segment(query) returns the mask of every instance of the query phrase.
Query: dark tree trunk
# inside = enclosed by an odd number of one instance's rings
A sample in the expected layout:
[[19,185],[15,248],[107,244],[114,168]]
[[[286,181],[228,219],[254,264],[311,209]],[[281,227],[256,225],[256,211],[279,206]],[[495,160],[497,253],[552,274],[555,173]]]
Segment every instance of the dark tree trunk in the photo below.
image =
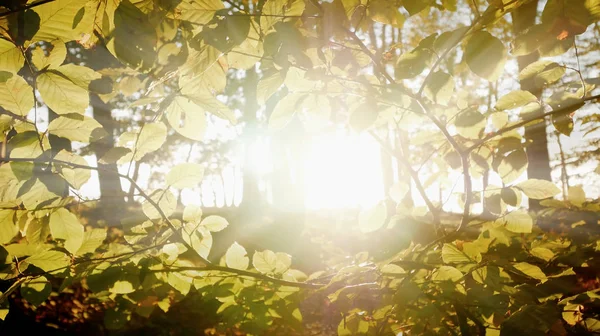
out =
[[[546,126],[546,121],[525,128],[525,138],[528,144],[527,149],[528,166],[527,170],[528,174],[528,178],[533,179],[531,178],[551,181],[551,173]],[[538,1],[534,0],[522,6],[512,13],[513,27],[514,34],[519,34],[535,24]],[[529,91],[537,97],[541,97],[542,89],[536,85],[533,79],[521,81],[520,85],[523,90]],[[539,54],[535,52],[531,54],[518,57],[518,64],[520,70],[539,59]],[[541,207],[538,200],[529,199],[529,206],[530,210],[539,210]],[[538,113],[544,113],[540,109]]]
[[[108,225],[115,225],[119,224],[120,210],[123,210],[124,200],[125,195],[122,189],[121,182],[119,177],[117,164],[103,164],[99,162],[97,164],[99,168],[98,172],[100,192],[101,193],[99,207],[106,209],[111,209],[110,213],[114,216],[107,217],[113,222]],[[102,139],[93,143],[93,149],[97,158],[100,159],[109,149],[114,147],[115,121],[112,116],[110,105],[105,104],[97,95],[93,94],[90,96],[93,109],[93,117],[101,124],[108,135]]]

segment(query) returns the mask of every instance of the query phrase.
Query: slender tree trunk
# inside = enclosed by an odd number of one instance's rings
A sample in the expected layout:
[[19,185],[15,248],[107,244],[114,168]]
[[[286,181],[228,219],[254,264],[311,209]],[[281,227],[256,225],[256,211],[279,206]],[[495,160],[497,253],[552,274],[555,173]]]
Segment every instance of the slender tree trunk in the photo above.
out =
[[[99,168],[98,172],[100,191],[100,207],[107,209],[111,209],[110,213],[114,215],[108,217],[113,221],[112,225],[119,224],[119,213],[123,208],[125,195],[122,189],[121,182],[119,177],[117,164],[103,164],[99,162],[97,164]],[[108,136],[94,143],[93,148],[97,158],[100,159],[109,149],[114,147],[115,122],[112,116],[111,107],[105,103],[96,95],[90,95],[94,118],[102,125]]]
[[[546,126],[546,122],[544,119],[542,123],[530,126],[525,128],[525,138],[528,143],[527,151],[528,163],[528,178],[531,178],[551,181],[551,173]],[[520,7],[512,13],[513,27],[514,34],[519,34],[535,24],[538,1],[534,0]],[[537,97],[541,97],[542,89],[536,85],[533,79],[523,80],[520,84],[522,89],[529,91]],[[518,57],[518,64],[520,70],[539,59],[539,55],[537,51],[531,54]],[[538,200],[529,199],[529,209],[538,211],[541,207]],[[536,113],[544,113],[541,109]]]

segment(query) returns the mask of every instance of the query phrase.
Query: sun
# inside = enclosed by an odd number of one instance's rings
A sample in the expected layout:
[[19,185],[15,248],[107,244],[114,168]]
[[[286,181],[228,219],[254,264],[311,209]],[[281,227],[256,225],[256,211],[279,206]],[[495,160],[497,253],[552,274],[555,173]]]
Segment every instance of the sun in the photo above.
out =
[[367,133],[358,134],[346,129],[339,129],[334,131],[316,135],[311,138],[304,165],[305,173],[305,183],[306,205],[307,209],[334,209],[339,208],[370,207],[376,204],[385,197],[381,167],[381,156],[379,144]]

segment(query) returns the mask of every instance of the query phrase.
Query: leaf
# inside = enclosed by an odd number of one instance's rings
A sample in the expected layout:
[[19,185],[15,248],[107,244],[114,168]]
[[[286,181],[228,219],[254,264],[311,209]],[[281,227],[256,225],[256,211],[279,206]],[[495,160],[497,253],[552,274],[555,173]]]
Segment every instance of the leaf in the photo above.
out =
[[181,16],[180,15],[179,19],[191,22],[202,25],[206,24],[212,20],[216,12],[224,8],[223,2],[219,0],[201,0],[197,1],[191,0],[185,0],[178,3],[177,9]]
[[445,281],[450,280],[448,281],[456,282],[463,278],[463,274],[459,270],[451,266],[441,266],[432,274],[431,279],[433,281]]
[[565,67],[562,66],[555,62],[550,61],[546,60],[540,60],[529,65],[522,70],[519,74],[519,81],[533,80],[536,86],[541,87],[554,83],[560,80],[564,75],[566,71]]
[[26,259],[27,262],[47,272],[54,271],[58,271],[62,270],[67,267],[70,263],[70,259],[67,254],[59,251],[53,250],[47,250],[33,255]]
[[521,205],[522,194],[519,190],[513,187],[506,187],[501,189],[501,198],[505,203],[514,207],[517,207]]
[[424,89],[424,92],[427,97],[433,101],[443,105],[447,105],[450,100],[454,91],[455,85],[454,80],[452,76],[442,71],[437,71],[431,74]]
[[401,28],[403,25],[406,19],[399,9],[395,2],[386,0],[373,0],[368,3],[367,13],[369,17],[373,20],[385,24],[389,24],[397,28]]
[[16,235],[18,233],[19,229],[15,222],[15,217],[16,211],[9,209],[0,209],[0,244],[4,245],[9,243]]
[[[10,156],[12,158],[35,158],[39,156],[43,153],[44,149],[51,148],[47,137],[40,139],[39,135],[35,132],[27,131],[28,132],[19,133],[14,136],[9,140],[8,145]],[[42,149],[41,145],[45,146]]]
[[555,196],[560,193],[560,189],[553,183],[549,181],[536,179],[529,179],[529,180],[521,182],[515,185],[518,188],[528,197],[534,199],[544,199],[549,198]]
[[305,97],[305,94],[289,93],[280,100],[274,108],[269,118],[269,122],[268,126],[270,130],[279,130],[283,128],[291,121],[294,116],[296,111],[296,107],[300,99]]
[[160,122],[154,123],[148,123],[143,126],[138,136],[135,144],[134,153],[134,160],[138,161],[144,157],[148,153],[158,150],[162,146],[166,139],[167,134],[167,130],[165,124]]
[[235,241],[229,248],[226,253],[225,256],[226,265],[231,268],[243,270],[247,270],[249,263],[249,258],[247,257],[247,253],[245,249]]
[[416,77],[424,71],[426,67],[430,65],[433,54],[429,49],[417,47],[413,51],[403,54],[399,57],[395,67],[395,77],[398,79],[408,79]]
[[[17,115],[25,117],[34,106],[33,88],[21,77],[17,75],[15,75],[0,83],[0,107],[1,107]],[[0,63],[0,69],[2,69],[2,65]]]
[[113,37],[107,45],[108,49],[120,60],[134,69],[146,70],[151,68],[155,61],[156,57],[155,49],[157,40],[155,27],[150,21],[148,16],[128,0],[121,0],[114,13],[114,22],[115,28],[112,33]]
[[102,78],[101,74],[86,66],[81,66],[69,63],[61,66],[54,71],[64,76],[74,84],[79,87],[83,89],[88,90],[92,81]]
[[505,225],[507,230],[517,233],[532,233],[533,221],[530,215],[526,212],[522,210],[516,210],[507,214],[502,218],[498,219]]
[[111,147],[98,161],[99,164],[113,164],[127,156],[132,157],[130,156],[132,151],[128,148],[120,147]]
[[83,241],[81,245],[75,254],[76,256],[80,256],[84,255],[88,253],[94,253],[96,250],[103,242],[106,238],[107,234],[104,229],[93,229],[88,231],[84,232]]
[[88,91],[78,86],[69,80],[57,73],[50,71],[42,73],[38,76],[36,81],[38,90],[44,101],[52,110],[58,114],[80,113],[82,114],[89,105],[89,100]]
[[528,163],[527,155],[523,149],[519,149],[512,152],[505,157],[503,156],[498,160],[494,162],[494,166],[495,170],[500,176],[504,183],[511,183],[522,175],[525,171],[527,169]]
[[546,261],[549,261],[554,258],[554,253],[550,250],[546,248],[540,247],[536,247],[531,249],[531,254],[536,257]]
[[186,97],[176,96],[165,111],[166,117],[169,123],[174,130],[185,137],[194,140],[201,141],[204,137],[206,126],[206,120],[205,111],[199,106]]
[[76,216],[64,208],[60,208],[51,214],[49,222],[51,233],[54,239],[61,239],[65,240],[65,249],[73,255],[79,248],[83,241],[84,232],[83,227]]
[[184,163],[174,166],[169,172],[166,177],[166,181],[169,186],[179,189],[190,188],[194,188],[201,182],[204,175],[204,168],[202,165],[193,163]]
[[199,224],[201,222],[202,212],[202,208],[198,206],[194,205],[189,205],[184,208],[182,219],[186,222],[190,222],[195,224]]
[[108,134],[103,128],[101,124],[93,118],[92,118],[78,114],[65,114],[51,121],[48,127],[48,133],[73,141],[77,141],[87,143],[96,141],[107,136]]
[[[174,213],[177,204],[177,200],[171,192],[167,190],[158,189],[148,196],[152,200],[164,214],[167,218]],[[142,204],[142,209],[145,215],[150,219],[159,219],[163,218],[159,210],[152,204],[147,200]]]
[[583,187],[578,185],[579,186],[570,186],[567,193],[568,197],[567,196],[568,201],[577,206],[582,206],[582,204],[586,202],[586,197],[585,192],[583,189]]
[[518,90],[517,91],[513,91],[501,97],[496,104],[495,108],[498,110],[508,110],[527,105],[527,104],[537,102],[538,98],[528,91]]
[[[68,165],[55,162],[55,167],[60,167],[59,173],[72,187],[76,189],[80,189],[91,177],[91,170],[83,168],[73,168]],[[87,161],[82,157],[76,154],[69,152],[65,150],[61,150],[54,158],[54,159],[84,166],[88,166]]]
[[411,16],[417,14],[427,8],[433,4],[433,0],[406,0],[402,1],[402,3],[405,8],[409,13]]
[[52,41],[56,39],[60,39],[64,42],[75,40],[80,38],[83,33],[91,33],[90,28],[83,25],[78,25],[74,26],[77,14],[84,6],[88,0],[56,0],[42,6],[38,6],[33,9],[39,17],[39,28],[35,34],[31,42],[44,41]]
[[466,263],[471,263],[475,262],[464,253],[455,246],[455,245],[447,243],[443,245],[442,252],[442,258],[445,263],[455,264]]
[[483,131],[486,124],[486,120],[485,116],[476,110],[472,108],[468,108],[457,115],[454,124],[458,133],[462,136],[466,138],[473,139],[477,139]]
[[48,299],[52,291],[52,287],[51,284],[47,278],[43,276],[40,276],[25,282],[21,287],[20,291],[23,298],[29,303],[34,306],[38,306]]
[[279,71],[276,71],[267,76],[260,79],[257,85],[257,91],[256,95],[257,97],[257,101],[260,105],[264,105],[267,100],[283,85],[284,78]]
[[266,251],[260,252],[256,251],[253,256],[252,263],[255,269],[261,273],[266,274],[270,274],[274,273],[276,267],[277,261],[277,257],[274,252],[269,250],[264,250]]
[[519,262],[521,263],[517,263],[513,264],[514,269],[515,268],[526,275],[532,278],[539,280],[545,280],[548,278],[547,277],[539,267],[525,262]]
[[212,215],[205,218],[205,219],[201,221],[200,225],[204,227],[208,230],[212,232],[217,232],[221,231],[226,228],[229,224],[226,219],[220,216],[214,215]]
[[349,124],[352,129],[356,132],[362,132],[366,130],[372,126],[376,121],[379,114],[373,109],[373,105],[368,103],[363,103],[365,104],[360,104],[357,108],[353,110],[350,116],[349,120]]
[[361,212],[359,215],[358,223],[360,231],[364,233],[368,233],[376,231],[382,227],[385,223],[387,216],[387,208],[384,202],[380,202],[380,203],[370,209]]
[[302,0],[266,0],[263,6],[262,13],[263,14],[260,18],[260,27],[262,31],[267,31],[276,23],[283,20],[284,16],[300,16],[304,12],[305,6],[305,2]]
[[41,45],[37,45],[31,52],[31,58],[33,63],[38,70],[51,69],[55,69],[59,67],[65,60],[67,54],[67,50],[65,44],[60,41],[54,41],[51,45],[46,44],[44,49]]
[[0,38],[0,67],[1,71],[7,71],[16,75],[19,70],[23,67],[25,59],[20,49],[14,44],[10,41]]
[[493,81],[497,80],[503,71],[506,60],[506,50],[501,41],[486,31],[479,31],[474,33],[468,41],[465,50],[465,59],[470,69],[479,76],[489,81]]

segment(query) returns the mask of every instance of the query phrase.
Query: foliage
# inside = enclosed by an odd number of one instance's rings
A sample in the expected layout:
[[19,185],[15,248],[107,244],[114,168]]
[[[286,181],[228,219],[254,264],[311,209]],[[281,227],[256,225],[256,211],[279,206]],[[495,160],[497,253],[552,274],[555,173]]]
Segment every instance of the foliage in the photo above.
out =
[[[165,311],[193,291],[219,301],[224,326],[235,326],[251,334],[265,334],[279,324],[300,334],[310,313],[301,304],[312,297],[324,296],[339,314],[335,317],[338,335],[421,334],[544,335],[550,330],[558,334],[600,332],[598,284],[584,276],[599,267],[598,201],[590,201],[574,188],[566,201],[551,199],[561,191],[548,180],[516,181],[527,166],[526,144],[517,130],[550,117],[559,132],[569,135],[574,125],[569,117],[585,104],[599,99],[584,78],[577,89],[543,99],[525,91],[512,91],[499,98],[492,109],[460,101],[454,80],[460,71],[444,64],[453,50],[460,50],[465,59],[459,63],[484,80],[493,81],[505,72],[509,46],[493,29],[528,0],[490,1],[485,11],[478,12],[470,25],[428,36],[399,56],[397,46],[390,47],[387,63],[366,44],[364,34],[374,25],[383,24],[401,28],[407,17],[431,10],[454,11],[464,3],[455,1],[313,0],[222,1],[218,0],[142,1],[55,0],[43,4],[12,8],[0,17],[0,124],[6,144],[0,167],[0,239],[4,261],[0,277],[11,284],[1,301],[17,289],[33,306],[44,302],[51,291],[51,281],[61,283],[59,291],[79,282],[100,300],[112,302],[103,320],[109,329],[123,328],[133,315],[148,316],[155,310]],[[203,217],[201,209],[187,206],[179,215],[174,191],[199,184],[204,168],[191,162],[172,167],[161,189],[144,190],[126,173],[118,176],[132,183],[143,200],[144,220],[124,228],[122,237],[112,237],[103,228],[85,229],[77,210],[76,192],[100,166],[91,166],[75,150],[51,148],[51,135],[87,145],[109,136],[98,121],[86,115],[91,95],[109,103],[119,93],[127,96],[153,120],[124,132],[100,163],[140,161],[151,152],[160,151],[169,133],[201,141],[207,128],[206,113],[235,124],[235,114],[216,97],[225,91],[229,69],[242,70],[259,67],[262,75],[256,87],[259,104],[276,104],[267,123],[272,130],[284,129],[293,119],[300,119],[308,130],[319,131],[339,119],[357,132],[369,132],[402,163],[428,209],[414,212],[402,201],[408,186],[396,186],[393,196],[395,211],[382,203],[359,215],[358,230],[366,239],[399,231],[411,234],[410,222],[431,226],[435,238],[422,242],[414,235],[394,243],[392,254],[379,259],[364,252],[308,276],[293,267],[294,256],[274,251],[249,251],[235,242],[218,264],[207,261],[215,232],[227,229],[227,219],[215,216]],[[539,23],[512,40],[511,56],[539,52],[543,57],[563,54],[572,47],[574,38],[600,19],[599,0],[549,0]],[[410,154],[390,148],[377,134],[382,125],[403,131],[420,124],[419,135],[439,149],[438,162],[442,176],[454,169],[464,176],[460,220],[448,226],[441,206],[429,199]],[[66,61],[69,43],[75,41],[92,54],[104,47],[122,64],[122,68],[103,68]],[[518,75],[549,89],[564,76],[567,67],[545,59],[529,66]],[[473,214],[472,206],[478,202],[472,180],[488,170],[500,175],[503,185],[481,191],[488,216]],[[38,107],[39,98],[58,115],[44,131],[29,111]],[[545,209],[535,214],[519,208],[523,196],[542,200]],[[406,78],[420,82],[417,91],[407,85]]]

